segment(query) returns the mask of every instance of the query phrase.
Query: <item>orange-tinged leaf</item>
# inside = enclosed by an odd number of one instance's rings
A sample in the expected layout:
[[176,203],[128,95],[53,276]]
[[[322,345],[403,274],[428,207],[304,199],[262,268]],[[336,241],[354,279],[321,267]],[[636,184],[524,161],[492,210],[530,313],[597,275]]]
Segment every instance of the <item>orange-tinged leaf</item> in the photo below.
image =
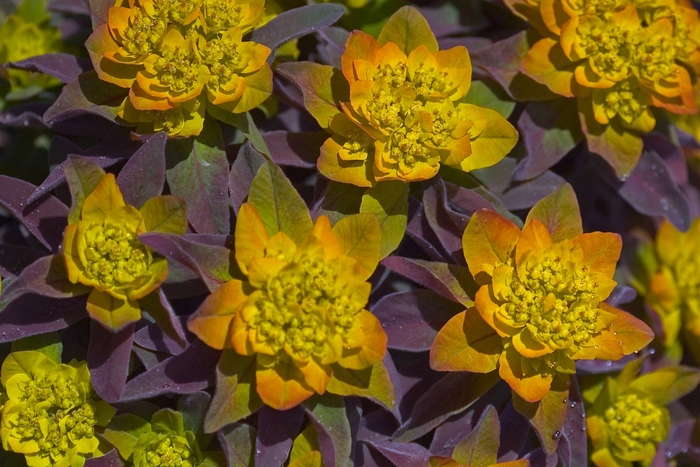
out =
[[116,332],[124,328],[124,327],[141,319],[141,311],[137,302],[116,298],[106,292],[93,289],[88,298],[86,306],[87,311],[90,317],[98,322],[111,331]]
[[684,245],[686,237],[692,233],[691,238],[697,238],[698,230],[700,227],[700,219],[696,219],[693,223],[688,233],[682,233],[666,219],[662,223],[657,232],[655,243],[655,251],[660,261],[667,266],[671,266],[675,265],[677,259]]
[[341,218],[334,226],[332,230],[338,240],[341,252],[357,261],[356,272],[361,280],[365,280],[371,276],[379,262],[381,250],[381,229],[376,216],[368,213],[362,213]]
[[361,370],[353,370],[345,368],[339,365],[333,365],[333,372],[326,389],[330,393],[342,396],[358,396],[370,398],[380,403],[389,410],[393,409],[395,405],[395,395],[393,386],[386,368],[382,362],[380,362],[368,368]]
[[537,219],[546,227],[550,234],[553,242],[558,242],[563,240],[572,238],[583,233],[581,216],[578,202],[574,191],[570,184],[564,183],[547,196],[543,198],[534,205],[528,214],[526,221],[527,224],[531,219]]
[[211,347],[218,349],[231,348],[231,323],[237,310],[245,303],[247,297],[243,289],[243,283],[238,280],[233,280],[223,284],[210,295],[205,300],[189,319],[187,325],[189,330],[194,333],[197,337]]
[[183,235],[187,229],[186,203],[182,199],[172,196],[157,196],[159,197],[148,199],[139,210],[143,219],[144,225],[147,232],[154,232],[171,233],[179,235]]
[[429,51],[434,53],[439,50],[439,45],[426,20],[414,7],[404,6],[394,13],[388,20],[383,27],[378,37],[377,42],[381,45],[391,42],[397,44],[399,48],[407,55],[419,46],[424,45]]
[[501,355],[499,361],[499,374],[519,396],[527,402],[537,402],[541,400],[549,393],[554,375],[535,372],[529,375],[524,375],[522,371],[522,361],[525,357],[519,354],[517,350],[511,344]]
[[340,137],[334,136],[327,140],[322,146],[320,156],[317,162],[317,167],[320,173],[332,180],[343,183],[347,183],[362,187],[371,187],[374,183],[373,166],[366,160],[356,160],[346,161],[341,159],[338,153],[342,146],[337,140]]
[[458,462],[451,458],[445,457],[434,456],[429,458],[429,467],[464,467],[464,465]]
[[158,288],[165,280],[168,274],[168,266],[166,258],[155,258],[144,276],[137,278],[136,281],[131,283],[132,288],[126,292],[127,298],[132,301],[140,299],[146,296]]
[[343,252],[341,248],[339,240],[333,232],[331,227],[329,218],[324,215],[318,217],[314,225],[313,235],[320,241],[323,246],[324,252],[327,258],[338,258]]
[[494,264],[498,262],[505,262],[510,248],[518,238],[520,234],[520,230],[515,224],[493,211],[483,209],[478,211],[471,217],[462,237],[462,244],[466,261],[470,271],[480,285],[488,282],[493,271]]
[[342,72],[348,83],[354,83],[357,79],[354,69],[354,63],[361,61],[368,61],[374,64],[376,54],[380,48],[380,46],[374,37],[364,32],[356,30],[351,33],[346,43],[345,50],[341,58],[341,64]]
[[260,354],[257,357],[257,365],[255,375],[257,392],[263,402],[276,410],[286,410],[296,406],[313,395],[314,391],[310,386],[306,384],[302,373],[292,362]]
[[575,81],[574,74],[576,63],[571,62],[566,56],[558,41],[549,37],[545,37],[536,43],[527,54],[521,63],[520,68],[521,72],[530,77],[539,83],[546,85],[550,90],[557,94],[568,97],[574,97],[573,85]]
[[64,233],[64,237],[62,246],[67,275],[70,282],[77,283],[79,279],[80,272],[83,268],[81,260],[77,250],[77,239],[76,235],[78,228],[76,224],[66,226]]
[[659,405],[664,406],[680,398],[694,390],[700,382],[700,370],[686,366],[676,366],[672,367],[661,368],[652,372],[640,376],[631,383],[630,387],[644,391],[651,396],[651,400]]
[[470,104],[460,104],[458,108],[464,110],[463,114],[474,123],[468,132],[469,138],[470,155],[455,166],[464,171],[470,171],[493,166],[508,154],[518,141],[518,133],[514,126],[510,123],[499,113],[494,110]]
[[[599,346],[608,345],[616,345],[621,348],[623,354],[628,355],[642,349],[653,340],[654,336],[653,331],[645,323],[626,312],[602,302],[598,305],[602,310],[616,315],[609,332],[605,343],[598,344]],[[595,342],[598,343],[598,337]]]
[[113,174],[106,174],[91,193],[87,197],[83,206],[81,217],[82,220],[92,223],[102,223],[110,211],[117,208],[125,205],[123,197]]
[[496,318],[495,315],[499,308],[498,304],[494,302],[494,299],[491,293],[493,289],[489,286],[482,286],[477,292],[475,298],[475,306],[484,321],[498,333],[502,337],[507,337],[515,335],[520,330],[507,325]]
[[379,321],[373,314],[366,310],[362,310],[355,318],[359,323],[359,326],[354,327],[348,336],[348,341],[361,343],[358,347],[343,348],[343,354],[338,364],[349,369],[362,369],[367,368],[379,362],[384,358],[386,351],[387,337]]
[[523,356],[529,358],[536,358],[553,352],[552,349],[536,340],[527,328],[523,328],[520,332],[513,336],[512,341],[513,347]]
[[480,373],[487,373],[493,371],[497,368],[499,358],[503,350],[501,338],[493,328],[486,323],[476,309],[472,308],[451,318],[437,334],[430,351],[430,364],[433,369],[440,371],[468,371]]
[[592,273],[599,273],[609,278],[613,277],[622,247],[622,241],[619,234],[604,232],[594,232],[582,234],[574,238],[569,242],[571,246],[577,245],[582,248],[584,255],[583,260],[585,265],[587,265]]
[[530,253],[535,257],[539,257],[544,252],[551,248],[552,244],[552,239],[548,230],[538,219],[531,219],[524,227],[517,243],[515,256],[516,264],[520,265],[521,259],[525,253]]
[[265,248],[269,239],[266,229],[255,208],[247,202],[241,205],[236,222],[235,237],[235,257],[241,271],[246,275],[251,258],[265,257]]
[[322,128],[329,128],[332,118],[340,112],[339,102],[349,100],[349,88],[347,82],[339,71],[331,66],[308,62],[288,62],[278,66],[277,71],[295,83],[302,93],[305,107],[317,121]]
[[489,405],[485,410],[472,432],[464,439],[456,445],[452,455],[459,463],[473,467],[488,467],[496,464],[498,452],[500,444],[500,436],[501,430],[498,413],[494,406]]
[[305,381],[316,393],[323,394],[331,377],[332,369],[330,365],[322,365],[315,361],[314,358],[310,358],[308,361],[302,364],[298,362],[294,362],[298,369],[304,376]]

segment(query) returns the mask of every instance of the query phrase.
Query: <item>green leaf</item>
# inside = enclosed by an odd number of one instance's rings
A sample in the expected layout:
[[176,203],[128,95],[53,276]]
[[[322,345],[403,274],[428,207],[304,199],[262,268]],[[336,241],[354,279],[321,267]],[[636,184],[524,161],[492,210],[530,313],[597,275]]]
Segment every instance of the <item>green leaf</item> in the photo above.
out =
[[391,16],[382,29],[377,39],[378,43],[382,46],[389,42],[394,42],[407,56],[412,51],[422,45],[428,48],[430,52],[434,53],[439,50],[439,46],[435,37],[427,21],[414,7],[404,6]]
[[390,410],[394,409],[395,403],[395,398],[394,389],[388,373],[384,364],[380,362],[369,368],[361,370],[355,370],[347,369],[338,365],[334,365],[333,369],[333,373],[326,389],[331,393],[344,396],[355,395],[370,398],[374,400]]
[[170,233],[182,235],[187,231],[187,218],[185,201],[173,196],[156,196],[158,197],[148,199],[139,210],[142,215],[147,232],[153,232]]
[[208,451],[202,453],[203,457],[202,461],[196,465],[198,467],[226,467],[227,465],[226,459],[224,453],[220,451]]
[[529,420],[536,432],[547,454],[553,454],[557,448],[568,407],[569,381],[569,375],[558,373],[554,378],[550,391],[540,402],[532,403],[525,401],[513,391],[513,404],[515,409]]
[[374,215],[365,213],[345,217],[339,220],[332,228],[333,232],[337,237],[339,242],[341,251],[346,255],[357,260],[357,265],[362,267],[366,274],[365,279],[369,277],[376,268],[380,258],[381,233],[379,223]]
[[23,338],[12,342],[12,352],[25,351],[37,351],[42,353],[57,364],[61,364],[61,358],[63,346],[59,336],[56,332],[49,332],[51,333],[40,334]]
[[104,432],[103,437],[109,441],[118,450],[121,457],[128,460],[131,456],[139,438],[142,434],[152,432],[151,424],[142,418],[131,414],[124,414],[113,417]]
[[91,194],[105,175],[105,171],[100,166],[88,159],[78,156],[71,156],[63,169],[69,189],[71,193],[72,202],[68,217],[68,222],[75,225],[80,219],[81,211],[86,198]]
[[178,400],[177,409],[183,416],[183,423],[185,431],[191,431],[197,436],[197,440],[200,446],[206,447],[209,444],[204,441],[210,437],[203,437],[203,421],[211,400],[211,396],[207,393],[203,391],[199,391],[194,393],[185,395]]
[[229,467],[248,467],[254,465],[255,448],[256,440],[256,431],[253,426],[243,423],[234,423],[222,429],[219,433],[219,440],[225,453]]
[[452,455],[453,459],[462,464],[469,465],[472,467],[486,467],[496,464],[498,451],[500,444],[500,426],[498,414],[493,405],[488,405],[478,423],[467,437],[457,444]]
[[329,4],[312,4],[283,12],[275,17],[266,24],[254,30],[252,36],[252,41],[265,45],[273,51],[267,62],[272,63],[276,49],[288,41],[310,34],[326,27],[330,26],[341,18],[345,10],[341,5]]
[[462,101],[482,107],[489,108],[496,111],[501,114],[504,118],[508,118],[512,113],[515,107],[515,102],[510,99],[500,88],[491,81],[486,81],[476,80],[472,82],[468,92]]
[[333,449],[328,449],[326,443],[322,443],[321,449],[325,464],[340,467],[351,466],[352,438],[349,421],[346,414],[344,401],[341,397],[328,393],[322,395],[316,395],[302,403],[315,428],[319,441],[330,438]]
[[583,233],[582,221],[579,206],[576,195],[570,184],[564,183],[553,192],[535,204],[528,214],[526,219],[526,223],[533,219],[540,221],[547,229],[551,235],[554,242],[570,239]]
[[49,14],[46,10],[46,0],[22,0],[18,6],[15,14],[21,17],[27,22],[40,23],[49,18]]
[[380,259],[385,258],[399,246],[405,234],[407,223],[409,184],[399,181],[381,182],[374,187],[367,189],[363,197],[359,212],[374,214],[379,222],[382,237]]
[[351,184],[329,181],[319,207],[314,212],[314,218],[323,215],[328,217],[332,225],[342,218],[359,212],[365,189]]
[[239,129],[257,151],[270,158],[270,152],[261,134],[249,112],[238,114],[226,111],[215,105],[207,104],[207,112],[216,119],[233,126]]
[[184,420],[182,414],[171,409],[164,409],[155,413],[151,420],[152,431],[159,433],[164,433],[175,432],[179,435],[183,435],[185,430],[184,427]]
[[298,244],[304,241],[313,229],[313,224],[306,205],[301,197],[279,167],[273,163],[267,163],[261,167],[252,182],[248,198],[248,202],[255,207],[270,237],[280,231],[285,233]]
[[188,221],[199,234],[230,234],[228,195],[228,177],[229,167],[219,124],[211,121],[204,125],[202,132],[195,139],[170,140],[166,148],[166,157],[169,168],[165,173],[172,194],[186,201]]
[[204,426],[205,433],[212,433],[229,424],[236,422],[257,411],[263,404],[255,389],[255,378],[256,360],[255,356],[242,356],[231,350],[225,350],[221,356],[217,368],[217,381],[215,393],[205,417]]
[[278,65],[277,71],[290,80],[299,88],[302,93],[305,107],[317,121],[322,128],[329,128],[332,118],[341,112],[339,102],[349,100],[349,86],[341,71],[331,66],[308,62],[289,62]]

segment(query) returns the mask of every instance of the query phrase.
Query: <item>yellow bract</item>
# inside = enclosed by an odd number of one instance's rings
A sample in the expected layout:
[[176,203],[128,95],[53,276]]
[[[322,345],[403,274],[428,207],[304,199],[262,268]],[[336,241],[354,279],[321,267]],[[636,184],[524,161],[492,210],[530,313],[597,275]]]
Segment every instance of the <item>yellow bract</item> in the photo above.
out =
[[183,235],[187,226],[183,201],[173,197],[159,197],[148,200],[140,210],[126,204],[112,174],[107,174],[85,200],[79,222],[68,225],[64,234],[63,251],[69,280],[73,283],[80,283],[93,287],[87,302],[87,309],[90,316],[114,331],[141,318],[141,310],[137,301],[157,289],[167,276],[167,263],[165,259],[154,257],[150,249],[138,241],[138,235],[155,230]]
[[272,88],[272,72],[266,61],[271,51],[266,47],[252,42],[244,42],[241,37],[261,20],[264,6],[263,0],[207,0],[191,1],[169,0],[141,0],[110,8],[108,22],[97,27],[86,44],[97,73],[101,79],[125,88],[129,88],[129,96],[120,106],[118,116],[126,122],[136,124],[139,132],[167,131],[170,136],[185,137],[201,133],[206,105],[213,105],[232,113],[242,113],[258,106],[270,95]]
[[257,355],[256,390],[265,403],[281,411],[294,406],[315,393],[324,394],[336,367],[357,370],[366,369],[382,361],[386,348],[386,336],[377,319],[365,309],[371,288],[367,280],[376,266],[379,258],[379,241],[368,245],[369,256],[361,258],[348,256],[347,248],[336,228],[332,229],[327,217],[320,217],[306,240],[296,243],[282,231],[269,238],[257,211],[247,203],[241,207],[236,227],[236,259],[240,268],[247,276],[248,282],[234,280],[223,285],[208,298],[189,322],[189,329],[210,346],[221,349],[232,348],[240,355]]
[[72,361],[69,365],[56,363],[38,351],[24,351],[11,353],[3,364],[1,377],[8,399],[3,408],[0,432],[4,449],[24,454],[30,467],[72,467],[78,460],[103,454],[98,448],[99,440],[95,435],[94,426],[105,426],[115,413],[114,409],[103,401],[95,400],[90,382],[90,375],[85,362]]

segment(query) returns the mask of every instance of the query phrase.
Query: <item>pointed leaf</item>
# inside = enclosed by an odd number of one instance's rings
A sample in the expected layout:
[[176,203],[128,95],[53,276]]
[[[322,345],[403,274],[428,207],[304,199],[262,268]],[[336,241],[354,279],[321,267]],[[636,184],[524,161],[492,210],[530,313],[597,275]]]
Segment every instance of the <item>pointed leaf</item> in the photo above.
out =
[[526,223],[533,219],[540,221],[547,229],[552,237],[552,242],[557,242],[572,238],[583,233],[581,216],[577,198],[573,188],[568,183],[564,183],[553,192],[535,204],[528,214]]
[[223,122],[233,126],[240,130],[255,150],[268,157],[271,155],[263,138],[252,117],[249,112],[237,114],[224,110],[217,106],[209,104],[207,108],[207,112],[217,119]]
[[[183,426],[185,431],[191,431],[197,435],[199,442],[203,437],[203,421],[211,399],[211,395],[203,391],[199,391],[191,394],[185,395],[178,400],[177,407],[178,412],[182,414],[183,418]],[[202,446],[201,441],[200,446]]]
[[149,199],[161,195],[165,181],[165,154],[167,134],[162,131],[148,137],[143,144],[126,163],[117,177],[117,182],[121,189],[126,203],[139,208]]
[[265,133],[263,137],[270,151],[272,160],[280,166],[289,166],[316,169],[316,163],[320,149],[323,144],[328,137],[328,133],[324,131],[308,132],[269,131]]
[[374,443],[367,443],[371,446],[379,451],[382,455],[388,459],[395,465],[405,467],[425,467],[431,455],[431,453],[424,447],[415,443],[400,443],[387,440]]
[[258,427],[256,445],[255,465],[263,465],[273,467],[281,467],[287,459],[293,444],[293,439],[299,434],[305,414],[304,410],[298,406],[292,409],[284,411],[277,411],[264,405],[258,412]]
[[105,171],[98,165],[87,158],[79,156],[70,156],[64,167],[64,172],[67,183],[71,193],[72,202],[68,218],[69,223],[74,224],[79,221],[85,200],[95,189],[105,175]]
[[217,432],[217,436],[227,458],[228,467],[248,467],[254,464],[256,429],[250,425],[242,423],[235,423],[226,426]]
[[309,215],[306,205],[285,175],[277,165],[268,163],[261,166],[251,185],[248,197],[248,202],[255,207],[266,228],[269,237],[280,231],[286,233],[297,245],[306,239],[313,228],[313,224]]
[[571,378],[571,385],[567,403],[568,405],[566,418],[561,431],[561,438],[558,447],[559,456],[563,463],[564,467],[586,467],[588,463],[587,438],[586,430],[585,409],[576,378]]
[[378,43],[382,46],[389,42],[393,42],[407,55],[421,45],[425,46],[430,52],[434,53],[439,50],[439,46],[429,25],[425,18],[413,7],[406,6],[401,8],[392,15],[383,27],[377,39]]
[[133,342],[134,324],[130,324],[117,333],[107,329],[101,324],[92,319],[90,331],[90,342],[88,350],[87,360],[90,371],[92,385],[99,396],[106,401],[113,403],[119,401],[123,392],[129,368],[129,362]]
[[85,296],[59,299],[27,293],[20,296],[8,304],[0,303],[0,342],[11,342],[24,337],[56,331],[66,328],[78,321],[87,317],[85,306]]
[[166,149],[166,156],[169,162],[176,161],[165,173],[172,194],[186,200],[188,219],[194,229],[200,234],[226,234],[230,232],[227,190],[229,169],[220,128],[217,122],[209,122],[196,138],[175,141],[170,141]]
[[175,312],[161,288],[151,293],[145,297],[139,300],[142,310],[148,313],[156,322],[162,332],[180,346],[180,351],[184,349],[186,341],[185,333],[180,320],[175,313]]
[[[80,74],[91,69],[89,60],[79,58],[72,54],[59,52],[60,53],[49,53],[27,58],[20,61],[7,63],[10,67],[24,70],[43,73],[57,78],[66,84],[73,82]],[[30,19],[33,23],[36,19]]]
[[391,181],[378,184],[366,190],[362,198],[360,213],[370,213],[376,216],[381,229],[381,248],[380,259],[385,258],[398,247],[404,236],[407,224],[409,184],[399,181]]
[[105,429],[103,436],[118,450],[120,455],[125,459],[129,459],[132,454],[140,435],[151,431],[151,426],[149,422],[138,416],[127,413],[118,415],[113,418]]
[[476,212],[471,218],[463,235],[462,243],[465,256],[470,271],[478,283],[482,284],[488,281],[491,271],[484,270],[484,265],[493,265],[499,262],[505,262],[510,248],[520,234],[520,229],[514,224],[493,211],[483,209]]
[[58,334],[54,332],[32,336],[20,339],[12,342],[12,352],[25,351],[37,351],[42,353],[55,363],[61,364],[61,358],[63,347],[62,343]]
[[381,232],[379,224],[376,217],[372,214],[363,213],[342,218],[333,226],[332,231],[337,237],[342,253],[356,260],[358,266],[362,268],[366,278],[368,278],[376,268],[380,258]]
[[346,413],[344,401],[341,397],[327,393],[322,396],[318,395],[314,396],[302,403],[316,431],[325,467],[349,467],[352,449],[352,439],[349,422]]
[[469,435],[456,446],[452,456],[457,462],[475,467],[487,467],[496,463],[498,451],[500,443],[500,435],[501,429],[498,414],[494,406],[488,405],[474,429]]
[[143,218],[144,226],[148,232],[170,233],[178,235],[183,235],[187,229],[187,218],[185,201],[176,197],[167,195],[165,196],[159,196],[146,200],[139,210]]
[[249,357],[238,355],[235,351],[227,350],[222,353],[216,369],[216,390],[205,418],[205,432],[212,433],[227,425],[238,421],[257,411],[263,404],[255,389],[255,376],[256,360],[255,356]]
[[344,368],[338,365],[334,366],[333,373],[326,389],[329,393],[345,396],[360,396],[369,398],[374,400],[390,410],[394,408],[395,402],[395,398],[394,389],[386,368],[381,362],[362,370],[353,370]]
[[251,184],[253,179],[267,159],[259,152],[253,148],[248,140],[241,147],[232,166],[229,176],[229,188],[230,200],[235,213],[238,214],[239,208],[249,193]]

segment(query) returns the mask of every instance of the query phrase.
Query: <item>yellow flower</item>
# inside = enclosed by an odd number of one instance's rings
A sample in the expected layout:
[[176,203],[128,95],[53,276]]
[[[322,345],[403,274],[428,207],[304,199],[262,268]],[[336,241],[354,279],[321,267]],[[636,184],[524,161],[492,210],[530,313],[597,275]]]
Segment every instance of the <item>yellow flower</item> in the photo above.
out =
[[69,365],[56,363],[38,351],[22,351],[9,354],[2,366],[1,379],[9,400],[5,404],[2,410],[2,423],[0,433],[4,449],[24,454],[30,467],[69,467],[82,464],[86,458],[102,454],[98,448],[100,443],[95,434],[95,426],[106,426],[116,410],[103,401],[95,400],[90,382],[90,375],[85,362],[72,361]]
[[[470,270],[481,286],[475,295],[475,307],[455,317],[440,331],[431,351],[431,360],[435,369],[464,370],[484,373],[499,369],[500,375],[520,397],[529,402],[537,402],[546,396],[556,374],[575,374],[575,359],[617,359],[642,348],[652,339],[653,333],[645,324],[630,315],[603,302],[617,284],[612,278],[621,248],[620,238],[617,234],[596,232],[554,240],[545,226],[538,219],[530,219],[522,230],[493,211],[481,210],[472,216],[463,236],[465,257]],[[449,361],[456,338],[468,351],[462,360]]]
[[177,137],[184,138],[197,135],[201,132],[204,122],[206,103],[203,95],[198,98],[191,100],[171,109],[163,110],[137,110],[132,104],[128,97],[123,101],[118,110],[118,116],[127,123],[136,125],[135,132],[139,134],[148,134],[163,131],[167,133],[169,137]]
[[187,225],[183,200],[169,196],[162,196],[148,200],[140,210],[126,204],[112,174],[107,174],[86,199],[82,207],[79,222],[69,224],[64,232],[63,252],[69,280],[73,283],[80,283],[93,287],[87,302],[87,313],[106,327],[115,331],[132,322],[138,321],[141,317],[141,310],[137,300],[144,297],[160,286],[167,276],[168,271],[166,259],[155,257],[149,248],[138,241],[138,235],[154,230],[179,234],[184,234]]
[[340,241],[336,230],[353,223],[354,216],[341,220],[332,230],[327,217],[321,215],[305,241],[295,242],[282,231],[269,238],[261,219],[254,207],[246,203],[240,209],[236,227],[236,261],[249,282],[230,281],[213,292],[189,321],[188,328],[209,346],[220,349],[233,348],[239,355],[256,356],[256,390],[264,403],[281,411],[295,406],[315,393],[323,395],[336,369],[362,370],[381,362],[386,350],[387,338],[378,320],[366,308],[371,286],[367,281],[378,263],[380,247],[379,241],[365,245],[366,254],[361,261],[348,255],[349,246]]

